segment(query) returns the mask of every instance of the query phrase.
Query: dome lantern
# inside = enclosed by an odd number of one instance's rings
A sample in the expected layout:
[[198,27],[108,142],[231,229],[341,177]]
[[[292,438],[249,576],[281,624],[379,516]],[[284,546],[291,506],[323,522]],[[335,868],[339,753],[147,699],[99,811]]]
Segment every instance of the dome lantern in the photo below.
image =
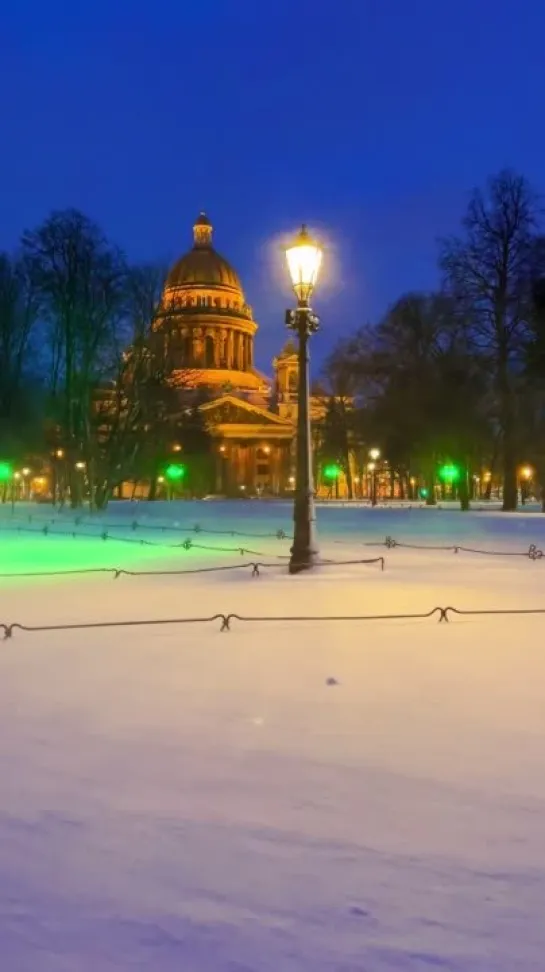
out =
[[213,230],[211,222],[205,213],[201,212],[193,227],[194,237],[194,247],[211,247]]

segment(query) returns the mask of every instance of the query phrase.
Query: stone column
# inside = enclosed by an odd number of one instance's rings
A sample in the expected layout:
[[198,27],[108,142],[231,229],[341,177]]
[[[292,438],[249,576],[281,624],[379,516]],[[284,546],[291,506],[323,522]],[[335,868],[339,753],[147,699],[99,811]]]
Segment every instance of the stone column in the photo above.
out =
[[281,454],[282,444],[272,446],[270,461],[270,470],[271,490],[274,495],[278,495],[280,488],[280,476]]
[[219,355],[219,367],[224,368],[226,367],[226,341],[227,333],[225,328],[221,328],[218,335]]
[[230,329],[227,333],[226,348],[226,365],[227,369],[231,370],[233,366],[233,333]]
[[202,367],[204,363],[204,353],[203,332],[202,328],[195,328],[193,335],[193,350],[194,362],[196,367]]
[[256,487],[257,467],[257,452],[255,444],[248,447],[247,489],[252,492],[255,492]]

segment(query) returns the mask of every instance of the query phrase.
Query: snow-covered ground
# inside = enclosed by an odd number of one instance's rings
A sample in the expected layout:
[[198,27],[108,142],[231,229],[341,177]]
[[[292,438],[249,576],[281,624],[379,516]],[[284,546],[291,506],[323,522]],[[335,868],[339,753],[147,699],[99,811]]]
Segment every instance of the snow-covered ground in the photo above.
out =
[[[4,972],[194,972],[431,972],[526,972],[545,969],[545,614],[400,621],[233,621],[227,633],[218,623],[13,633],[0,653],[0,969]],[[455,510],[318,508],[322,556],[340,561],[384,555],[387,567],[342,565],[290,578],[284,568],[290,540],[276,538],[277,531],[291,532],[290,507],[282,503],[118,504],[96,522],[66,512],[43,534],[48,508],[0,510],[0,574],[106,567],[147,571],[222,566],[258,560],[281,565],[252,578],[250,569],[187,575],[0,577],[0,623],[36,625],[235,614],[266,617],[424,613],[437,605],[469,609],[544,608],[545,559],[361,546],[389,535],[404,542],[523,552],[532,544],[545,551],[545,518],[534,512],[505,516],[492,510],[464,515]],[[188,537],[199,547],[170,548]]]

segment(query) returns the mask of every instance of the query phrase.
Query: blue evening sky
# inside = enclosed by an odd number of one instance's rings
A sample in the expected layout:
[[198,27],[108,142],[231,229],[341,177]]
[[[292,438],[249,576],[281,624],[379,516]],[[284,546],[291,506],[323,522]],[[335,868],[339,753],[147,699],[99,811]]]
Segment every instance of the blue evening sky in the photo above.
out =
[[545,4],[542,0],[223,0],[97,0],[85,4],[76,0],[5,0],[0,15],[1,144],[0,159],[0,248],[13,248],[22,230],[41,222],[52,208],[78,207],[95,219],[135,259],[173,259],[190,245],[193,216],[204,207],[216,226],[215,243],[239,271],[261,328],[256,347],[258,363],[264,366],[284,341],[283,316],[290,297],[279,264],[279,240],[305,220],[328,242],[328,275],[315,303],[324,325],[313,346],[321,359],[339,334],[379,315],[403,290],[434,286],[437,237],[456,229],[470,188],[507,164],[521,170],[540,188],[545,188],[544,58]]

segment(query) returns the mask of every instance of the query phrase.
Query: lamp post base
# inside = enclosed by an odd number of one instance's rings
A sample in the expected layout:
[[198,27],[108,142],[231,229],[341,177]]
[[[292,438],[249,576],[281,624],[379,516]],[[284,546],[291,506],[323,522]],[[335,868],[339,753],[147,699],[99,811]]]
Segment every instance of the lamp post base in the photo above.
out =
[[289,573],[293,574],[312,569],[319,561],[319,554],[313,493],[305,493],[301,496],[296,498],[294,513],[294,540],[291,550],[291,556],[289,564]]
[[319,562],[319,552],[316,550],[297,550],[292,547],[289,565],[289,574],[296,574],[314,568]]

